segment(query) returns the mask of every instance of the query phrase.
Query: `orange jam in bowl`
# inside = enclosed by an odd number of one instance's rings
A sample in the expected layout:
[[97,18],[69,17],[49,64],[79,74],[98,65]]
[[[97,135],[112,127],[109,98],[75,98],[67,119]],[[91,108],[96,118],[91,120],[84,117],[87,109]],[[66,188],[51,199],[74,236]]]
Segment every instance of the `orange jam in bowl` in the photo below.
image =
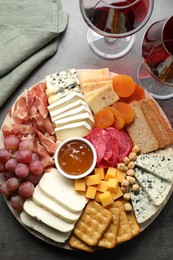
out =
[[78,137],[74,137],[76,138],[70,138],[62,142],[58,147],[55,153],[54,160],[55,158],[55,164],[58,170],[62,175],[71,179],[75,179],[82,178],[86,176],[92,172],[96,164],[97,157],[95,149],[91,143],[87,140],[84,138]]

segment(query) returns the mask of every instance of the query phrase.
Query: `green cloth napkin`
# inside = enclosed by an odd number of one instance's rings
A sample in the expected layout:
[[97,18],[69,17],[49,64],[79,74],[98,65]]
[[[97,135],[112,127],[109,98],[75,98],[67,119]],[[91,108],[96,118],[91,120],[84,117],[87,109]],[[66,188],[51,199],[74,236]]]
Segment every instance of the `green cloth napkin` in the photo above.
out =
[[54,55],[58,48],[59,39],[60,33],[65,30],[68,22],[68,14],[62,11],[61,0],[0,0],[0,108],[11,94],[34,69],[45,60]]

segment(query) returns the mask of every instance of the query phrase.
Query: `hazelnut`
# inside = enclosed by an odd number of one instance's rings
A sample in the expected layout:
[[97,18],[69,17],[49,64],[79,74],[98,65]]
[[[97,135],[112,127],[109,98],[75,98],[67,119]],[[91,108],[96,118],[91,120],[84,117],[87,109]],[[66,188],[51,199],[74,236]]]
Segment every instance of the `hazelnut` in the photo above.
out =
[[132,161],[130,161],[128,165],[127,164],[128,169],[134,169],[135,165],[136,164]]
[[118,165],[118,169],[123,172],[126,172],[127,170],[127,166],[123,163],[119,163]]
[[127,165],[128,165],[128,164],[130,161],[131,160],[127,157],[126,156],[123,160],[124,164]]
[[131,189],[133,190],[131,191],[137,192],[135,191],[139,191],[140,187],[138,184],[133,184]]
[[131,197],[130,193],[128,192],[126,193],[124,193],[123,198],[127,201],[129,201]]
[[133,153],[134,151],[137,155],[140,151],[141,150],[139,145],[135,145],[132,150]]
[[126,178],[129,182],[130,186],[131,185],[135,184],[136,181],[134,177],[130,176],[126,176]]
[[132,209],[132,205],[129,203],[125,203],[124,206],[125,211],[131,211]]
[[126,173],[128,176],[132,176],[132,178],[135,174],[134,170],[133,169],[129,169],[129,171],[128,169]]
[[129,155],[130,162],[131,161],[135,161],[137,157],[137,154],[135,152],[131,152]]
[[127,179],[123,179],[121,182],[121,185],[124,187],[128,187],[129,185],[129,181]]

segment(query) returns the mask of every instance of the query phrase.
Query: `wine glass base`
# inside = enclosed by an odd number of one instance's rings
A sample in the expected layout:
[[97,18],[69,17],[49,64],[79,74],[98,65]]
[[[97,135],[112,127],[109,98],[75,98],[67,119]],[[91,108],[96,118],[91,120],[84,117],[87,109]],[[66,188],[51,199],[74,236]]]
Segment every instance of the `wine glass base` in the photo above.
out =
[[89,46],[95,54],[97,54],[99,57],[110,60],[117,59],[118,59],[126,55],[132,48],[135,42],[135,35],[130,36],[123,38],[106,38],[96,33],[92,30],[89,27],[87,34],[87,39]]
[[168,99],[173,97],[173,87],[171,87],[161,82],[159,82],[159,80],[154,79],[149,73],[145,67],[143,63],[142,63],[139,68],[137,77],[140,85],[152,96],[156,99],[161,100],[163,100]]

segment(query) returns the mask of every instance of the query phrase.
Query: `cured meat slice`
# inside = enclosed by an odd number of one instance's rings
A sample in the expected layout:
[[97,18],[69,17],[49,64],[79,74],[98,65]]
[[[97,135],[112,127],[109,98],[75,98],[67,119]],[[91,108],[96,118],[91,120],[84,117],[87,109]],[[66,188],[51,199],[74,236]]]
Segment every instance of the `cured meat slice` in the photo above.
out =
[[36,134],[40,142],[45,148],[47,151],[48,152],[51,154],[55,153],[56,147],[57,149],[58,144],[52,140],[53,139],[46,136],[36,129],[35,130]]
[[88,140],[92,143],[95,148],[97,155],[97,167],[101,167],[105,168],[112,167],[116,167],[118,163],[123,161],[124,157],[128,155],[130,152],[132,148],[132,143],[127,133],[124,129],[119,130],[112,127],[105,129],[96,128],[92,129],[90,133],[86,138]]

